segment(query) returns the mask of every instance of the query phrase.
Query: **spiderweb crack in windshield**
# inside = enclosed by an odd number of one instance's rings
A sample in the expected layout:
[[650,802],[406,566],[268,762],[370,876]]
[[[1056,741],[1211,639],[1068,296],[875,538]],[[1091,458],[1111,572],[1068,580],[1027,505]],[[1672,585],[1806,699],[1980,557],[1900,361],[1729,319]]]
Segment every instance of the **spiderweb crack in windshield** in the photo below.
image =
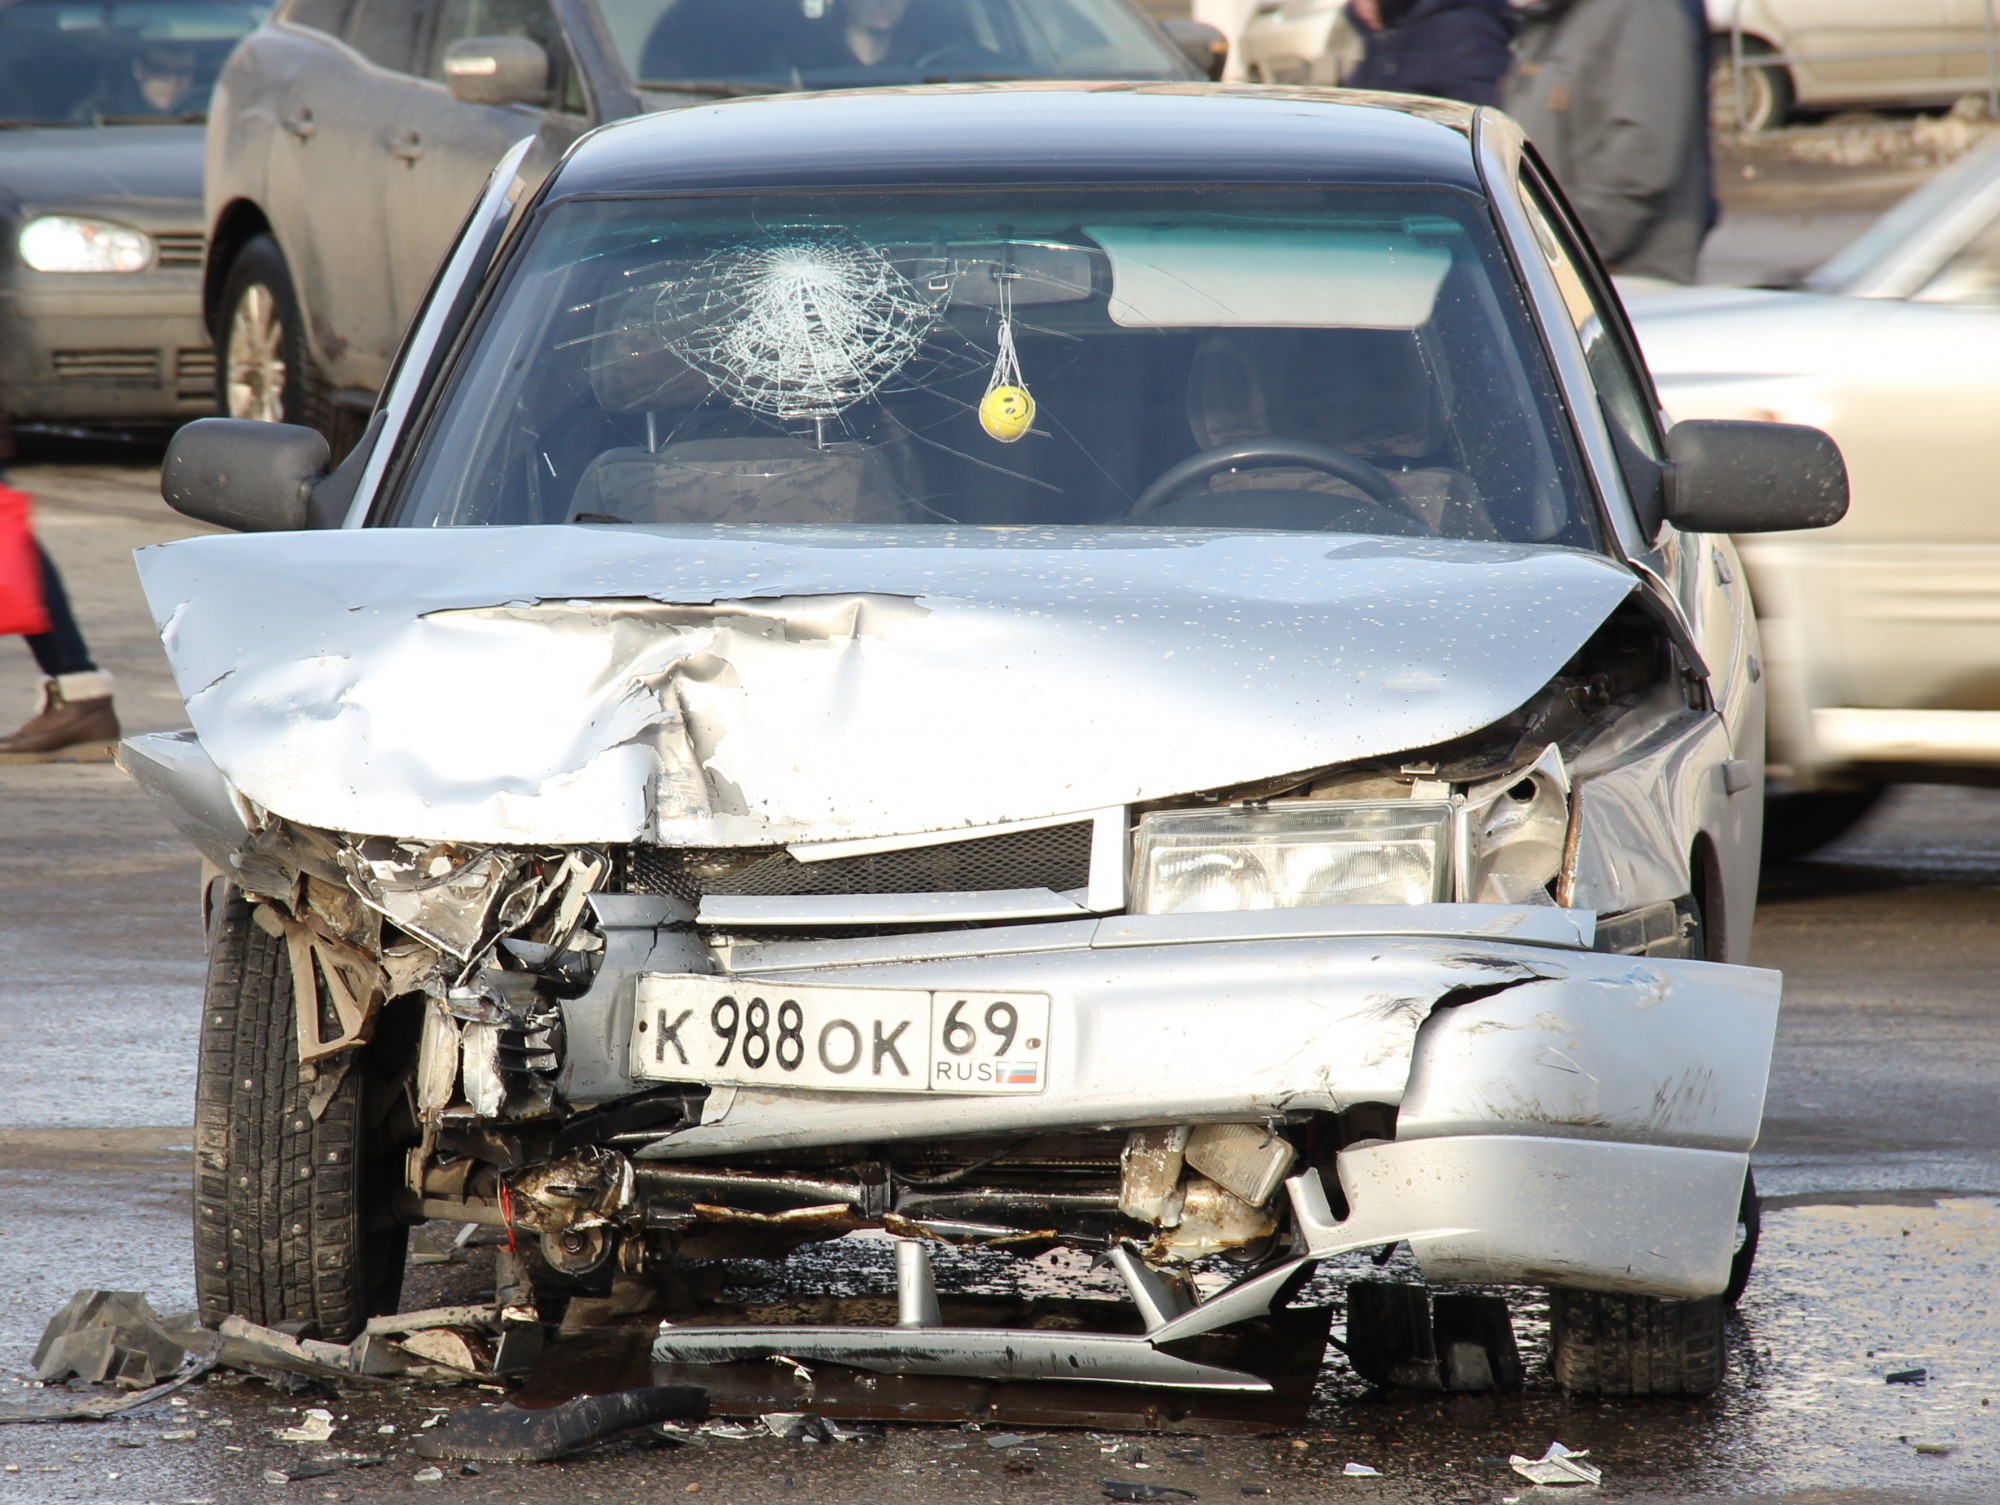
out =
[[902,274],[881,251],[851,236],[816,233],[729,247],[713,254],[660,292],[658,315],[670,349],[735,404],[754,412],[785,420],[832,418],[872,396],[920,350],[943,313],[944,297],[928,294]]

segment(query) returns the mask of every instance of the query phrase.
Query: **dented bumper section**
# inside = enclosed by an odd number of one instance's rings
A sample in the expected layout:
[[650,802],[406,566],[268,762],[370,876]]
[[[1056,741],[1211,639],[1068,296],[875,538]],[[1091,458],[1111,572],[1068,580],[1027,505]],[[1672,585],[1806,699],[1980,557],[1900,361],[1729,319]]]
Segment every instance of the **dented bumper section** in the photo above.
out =
[[[632,1150],[642,1165],[765,1156],[895,1138],[999,1137],[1127,1129],[1121,1210],[1162,1224],[1151,1255],[1163,1263],[1186,1237],[1196,1258],[1227,1245],[1200,1246],[1190,1225],[1221,1223],[1217,1202],[1266,1213],[1240,1225],[1272,1233],[1270,1157],[1222,1190],[1187,1161],[1189,1140],[1226,1125],[1303,1123],[1317,1115],[1381,1125],[1381,1140],[1357,1139],[1326,1159],[1329,1203],[1350,1211],[1297,1220],[1297,1237],[1363,1248],[1409,1239],[1431,1279],[1571,1286],[1678,1297],[1713,1294],[1726,1283],[1738,1195],[1759,1124],[1780,996],[1777,974],[1752,969],[1588,952],[1567,913],[1478,906],[1414,906],[1382,933],[1340,933],[1368,916],[1325,911],[1178,921],[1175,940],[1139,939],[1146,926],[1124,920],[1014,929],[1009,953],[747,972],[728,980],[735,994],[779,1005],[797,987],[926,990],[940,996],[1047,997],[1047,1081],[1034,1093],[714,1091],[700,1120]],[[609,929],[610,945],[634,962],[568,1006],[571,1085],[612,1084],[629,1066],[631,1003],[650,962]],[[742,960],[771,968],[793,947],[761,947]],[[1156,1164],[1151,1204],[1134,1156],[1152,1152]],[[1516,934],[1500,943],[1474,934],[1482,925]]]

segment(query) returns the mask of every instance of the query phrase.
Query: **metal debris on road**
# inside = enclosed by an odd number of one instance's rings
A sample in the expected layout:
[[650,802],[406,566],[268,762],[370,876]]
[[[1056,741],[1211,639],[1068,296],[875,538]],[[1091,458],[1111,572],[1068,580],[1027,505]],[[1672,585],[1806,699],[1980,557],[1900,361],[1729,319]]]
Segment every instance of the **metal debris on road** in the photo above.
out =
[[1193,1491],[1172,1486],[1143,1482],[1102,1480],[1099,1487],[1106,1498],[1121,1502],[1149,1502],[1175,1498],[1193,1500],[1198,1498]]
[[1541,1459],[1531,1459],[1519,1454],[1511,1455],[1508,1461],[1516,1473],[1538,1485],[1562,1485],[1579,1484],[1595,1486],[1601,1482],[1603,1470],[1581,1460],[1588,1456],[1588,1450],[1573,1451],[1559,1442],[1552,1442]]
[[1921,1385],[1927,1383],[1928,1373],[1926,1368],[1918,1367],[1902,1370],[1892,1371],[1885,1375],[1885,1383],[1890,1384]]

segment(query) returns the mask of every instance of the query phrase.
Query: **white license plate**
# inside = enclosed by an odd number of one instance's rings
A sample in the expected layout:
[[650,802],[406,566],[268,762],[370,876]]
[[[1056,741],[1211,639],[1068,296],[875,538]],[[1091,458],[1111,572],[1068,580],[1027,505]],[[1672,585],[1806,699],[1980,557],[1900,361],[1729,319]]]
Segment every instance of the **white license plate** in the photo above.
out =
[[799,986],[703,976],[644,974],[638,979],[630,1058],[631,1074],[638,1078],[729,1085],[863,1091],[928,1091],[979,1095],[1040,1093],[1046,1084],[1050,1001],[1045,994],[941,991],[841,986]]

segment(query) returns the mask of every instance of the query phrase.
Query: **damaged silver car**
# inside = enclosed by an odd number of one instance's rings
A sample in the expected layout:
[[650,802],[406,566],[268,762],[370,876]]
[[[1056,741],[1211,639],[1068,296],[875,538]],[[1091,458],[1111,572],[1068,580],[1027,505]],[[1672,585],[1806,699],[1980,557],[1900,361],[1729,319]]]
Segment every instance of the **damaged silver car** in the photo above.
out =
[[[407,1227],[430,1217],[505,1227],[543,1301],[862,1232],[897,1241],[894,1323],[665,1321],[656,1356],[688,1366],[775,1355],[890,1374],[1094,1382],[1256,1396],[1269,1385],[1207,1340],[1277,1319],[1321,1261],[1407,1243],[1427,1285],[1551,1289],[1557,1379],[1583,1394],[1711,1390],[1778,1012],[1779,978],[1744,966],[1757,876],[1764,726],[1756,629],[1729,534],[1825,525],[1846,505],[1839,453],[1813,429],[1662,421],[1621,311],[1564,203],[1505,116],[1430,102],[1182,85],[980,87],[731,102],[602,128],[530,194],[503,161],[439,276],[362,443],[333,474],[316,434],[218,418],[181,431],[162,488],[181,511],[244,530],[144,550],[140,566],[193,730],[130,740],[122,760],[212,864],[195,1239],[202,1310],[345,1335],[396,1296]],[[1101,1254],[1131,1299],[1102,1327],[979,1325],[933,1276],[931,1250]],[[1371,1378],[1453,1384],[1462,1345],[1365,1360],[1411,1305],[1350,1300],[1346,1346]]]

